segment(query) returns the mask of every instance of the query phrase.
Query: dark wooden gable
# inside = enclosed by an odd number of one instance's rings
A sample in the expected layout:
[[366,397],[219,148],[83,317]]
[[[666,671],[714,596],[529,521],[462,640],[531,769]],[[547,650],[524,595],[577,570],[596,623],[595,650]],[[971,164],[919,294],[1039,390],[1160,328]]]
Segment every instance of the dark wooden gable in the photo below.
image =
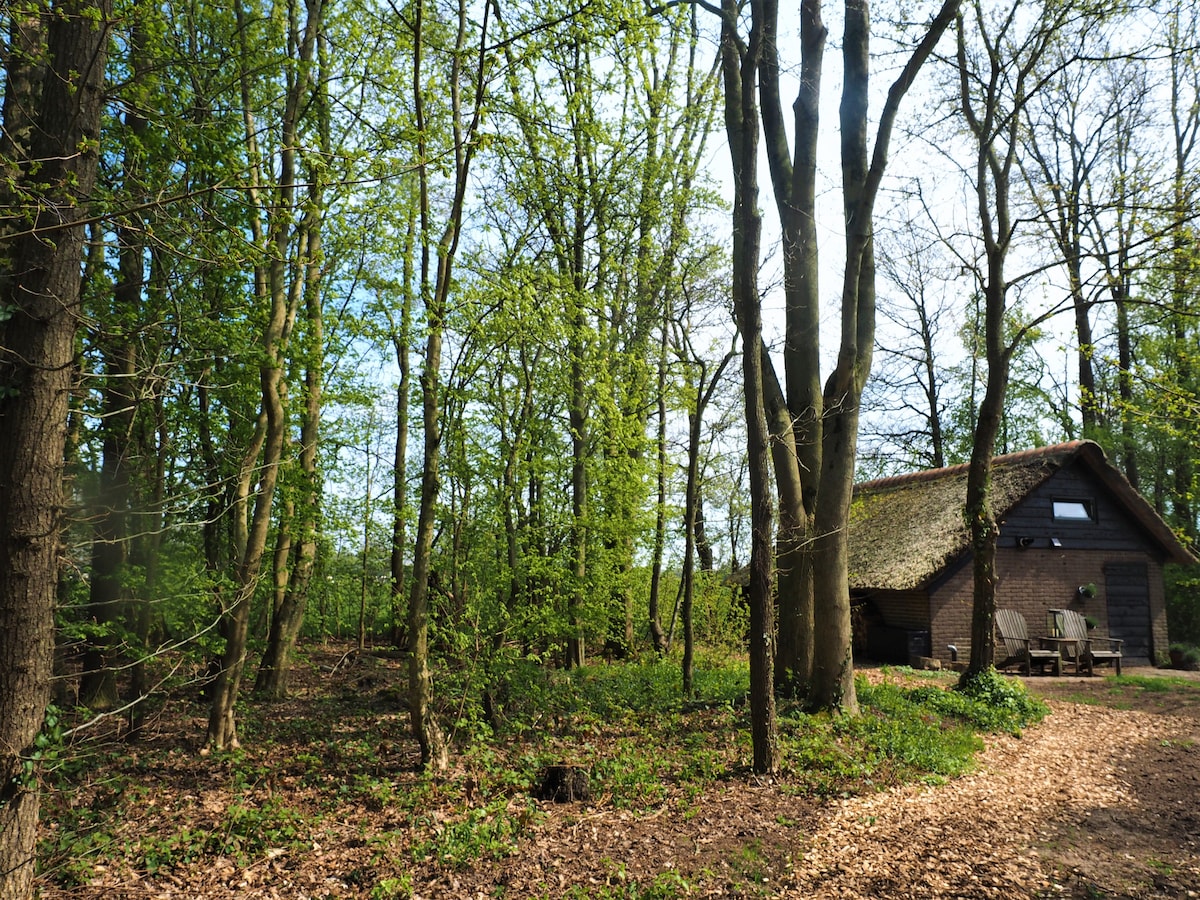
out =
[[[1090,550],[1109,552],[1133,551],[1146,553],[1159,560],[1167,556],[1162,546],[1129,511],[1127,505],[1113,494],[1110,487],[1085,466],[1077,458],[1047,479],[1004,517],[999,540],[1002,547],[1028,546],[1035,549]],[[1054,501],[1085,504],[1092,515],[1088,520],[1055,519]],[[1054,547],[1055,539],[1061,547]]]

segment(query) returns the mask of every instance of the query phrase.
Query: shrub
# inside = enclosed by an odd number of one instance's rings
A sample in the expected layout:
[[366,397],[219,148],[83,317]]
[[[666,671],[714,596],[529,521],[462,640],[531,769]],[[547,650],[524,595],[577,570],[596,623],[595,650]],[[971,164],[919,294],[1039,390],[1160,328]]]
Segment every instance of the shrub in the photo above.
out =
[[1180,670],[1193,671],[1200,671],[1200,648],[1190,644],[1180,643],[1173,643],[1170,648],[1172,667]]
[[[1050,711],[1045,703],[1031,695],[1022,682],[1004,677],[992,667],[960,683],[953,692],[943,692],[946,696],[940,702],[949,705],[942,708],[945,712],[959,716],[985,730],[1019,733],[1020,729],[1041,720]],[[960,706],[954,698],[956,694],[969,702]]]
[[1177,640],[1189,645],[1200,645],[1200,574],[1195,566],[1167,565],[1164,570],[1168,632]]

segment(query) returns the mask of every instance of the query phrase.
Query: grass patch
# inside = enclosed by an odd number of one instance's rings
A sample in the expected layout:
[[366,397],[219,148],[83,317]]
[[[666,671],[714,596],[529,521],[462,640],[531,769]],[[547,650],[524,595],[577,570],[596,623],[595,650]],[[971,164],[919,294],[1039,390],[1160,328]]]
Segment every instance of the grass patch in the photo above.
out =
[[855,793],[904,781],[918,780],[939,782],[968,770],[982,745],[980,733],[1019,733],[1020,729],[1041,719],[1049,710],[1043,702],[1029,695],[1022,684],[991,672],[965,690],[950,689],[942,684],[921,684],[914,687],[890,682],[871,684],[861,677],[855,683],[862,714],[854,718],[791,711],[782,721],[785,759],[799,788],[823,795]]
[[415,862],[433,861],[444,866],[461,869],[481,859],[500,860],[516,852],[519,841],[541,817],[531,801],[515,805],[499,800],[484,807],[469,810],[461,819],[439,827],[429,839],[415,844],[411,854]]
[[1158,675],[1154,676],[1120,675],[1112,679],[1116,686],[1137,688],[1146,693],[1165,693],[1181,691],[1195,695],[1200,693],[1200,685],[1194,680],[1178,676]]

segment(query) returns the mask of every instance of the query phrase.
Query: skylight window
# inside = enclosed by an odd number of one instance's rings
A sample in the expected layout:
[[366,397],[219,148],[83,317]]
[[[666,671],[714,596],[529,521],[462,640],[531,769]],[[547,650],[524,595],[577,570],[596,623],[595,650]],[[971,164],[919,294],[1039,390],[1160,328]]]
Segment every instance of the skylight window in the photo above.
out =
[[1055,521],[1076,522],[1092,521],[1094,517],[1091,502],[1086,500],[1054,500],[1053,505],[1053,517]]

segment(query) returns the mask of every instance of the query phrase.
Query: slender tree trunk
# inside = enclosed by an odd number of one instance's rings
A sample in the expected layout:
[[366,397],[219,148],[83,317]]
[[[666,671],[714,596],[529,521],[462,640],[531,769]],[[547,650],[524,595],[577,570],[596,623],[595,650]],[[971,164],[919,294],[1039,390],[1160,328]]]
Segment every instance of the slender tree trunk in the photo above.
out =
[[588,559],[588,479],[587,475],[588,437],[588,385],[584,338],[588,328],[588,318],[583,296],[582,273],[584,241],[582,209],[576,216],[575,261],[572,268],[576,283],[572,292],[571,338],[569,342],[570,375],[569,421],[571,437],[571,487],[572,509],[571,538],[572,569],[568,600],[568,632],[566,648],[566,663],[569,668],[582,666],[587,661],[581,614],[585,602]]
[[392,641],[395,646],[403,647],[407,644],[406,616],[402,615],[402,604],[405,592],[405,555],[408,519],[407,504],[407,463],[409,428],[409,398],[412,389],[410,347],[412,323],[413,289],[415,282],[414,260],[417,217],[411,216],[405,233],[403,263],[403,279],[399,328],[393,323],[392,343],[400,376],[396,391],[396,418],[397,424],[393,465],[393,512],[390,557],[390,587],[392,599],[393,629]]
[[67,2],[22,5],[11,10],[0,154],[5,173],[0,188],[3,208],[17,214],[18,225],[5,225],[0,233],[0,302],[9,315],[0,326],[0,557],[0,899],[24,900],[32,895],[39,807],[37,772],[26,771],[48,702],[53,664],[54,614],[60,547],[63,465],[79,306],[84,230],[81,224],[96,178],[104,72],[111,12],[109,2]]
[[964,682],[993,665],[995,647],[994,626],[998,577],[996,569],[996,552],[999,529],[991,503],[992,463],[1001,420],[1008,379],[1008,359],[1001,358],[989,362],[987,385],[977,418],[968,478],[965,512],[970,528],[970,540],[973,556],[974,598],[971,631],[971,654],[967,669],[963,676]]
[[[97,495],[87,616],[99,627],[119,625],[129,608],[128,574],[130,517],[132,513],[131,469],[134,465],[138,354],[134,335],[125,333],[124,324],[140,321],[137,315],[143,300],[145,241],[141,217],[133,212],[117,229],[118,257],[117,281],[112,290],[113,323],[104,350],[104,402],[102,456]],[[84,655],[79,700],[90,709],[105,712],[121,702],[112,659],[116,642],[112,633],[90,637]],[[136,200],[141,200],[140,180],[144,178],[140,146],[148,127],[146,119],[133,107],[125,112],[124,125],[132,139],[123,151],[122,178],[127,195]],[[139,78],[143,38],[135,24],[130,35],[133,79]]]
[[[97,633],[89,635],[84,653],[79,693],[80,702],[89,709],[99,712],[114,709],[121,701],[113,662],[120,642],[114,635],[122,627],[129,596],[125,586],[129,551],[130,479],[134,417],[136,398],[132,395],[137,358],[130,339],[118,335],[112,339],[120,345],[109,348],[105,355],[105,373],[102,455],[94,517],[88,602],[86,613]],[[115,290],[128,303],[130,292],[140,296],[141,272],[130,270],[128,250],[121,252],[120,282]],[[136,309],[135,301],[124,309]]]
[[[213,699],[209,715],[206,744],[215,751],[239,747],[234,712],[245,664],[251,607],[266,551],[272,516],[271,512],[283,452],[287,422],[283,388],[284,354],[290,330],[295,284],[289,292],[285,262],[293,236],[290,220],[294,202],[298,126],[304,99],[308,96],[315,45],[322,15],[321,0],[306,0],[306,18],[303,26],[294,18],[290,24],[298,39],[299,70],[289,78],[281,135],[279,186],[274,206],[265,210],[261,193],[263,182],[256,165],[252,167],[250,198],[256,209],[264,209],[268,225],[265,244],[259,220],[254,219],[255,243],[269,248],[270,264],[255,269],[256,294],[270,309],[262,344],[259,374],[261,397],[261,456],[246,454],[243,472],[259,471],[252,521],[245,527],[240,516],[234,527],[244,529],[239,547],[233,602],[223,613],[222,631],[226,642],[219,674],[213,684]],[[248,86],[249,71],[241,72],[247,151],[254,161],[259,157]],[[249,48],[241,47],[243,65],[249,65]]]
[[[153,641],[161,642],[163,636],[154,621],[155,598],[159,597],[164,502],[166,494],[166,455],[163,451],[169,444],[164,402],[160,383],[154,378],[151,386],[153,415],[141,415],[136,441],[137,453],[141,467],[139,479],[143,487],[139,493],[137,526],[131,542],[130,563],[134,570],[141,573],[141,591],[134,596],[129,616],[140,656],[131,668],[130,694],[137,703],[130,711],[130,729],[126,739],[132,743],[140,740],[147,706],[141,702],[148,694],[149,661]],[[151,264],[151,284],[161,271],[161,265],[156,261]]]
[[[993,665],[995,648],[994,625],[998,576],[996,570],[996,551],[999,529],[992,502],[992,463],[1002,422],[1009,378],[1011,352],[1004,344],[1004,324],[1007,288],[1004,271],[1007,242],[994,240],[990,232],[987,240],[988,278],[985,288],[985,335],[987,367],[987,381],[976,420],[968,478],[965,508],[973,557],[973,575],[974,587],[970,661],[960,680],[965,683]],[[999,223],[1007,223],[1007,182],[1001,178],[1002,187],[997,190]],[[979,187],[979,197],[986,204],[986,187]]]
[[[301,424],[298,462],[301,503],[298,510],[293,510],[292,524],[296,538],[290,543],[293,552],[287,579],[272,618],[267,644],[255,683],[255,693],[267,699],[280,700],[287,698],[291,657],[303,625],[309,589],[316,561],[321,498],[320,475],[317,469],[317,451],[320,434],[324,363],[324,337],[321,288],[322,263],[319,214],[311,211],[306,218],[308,257],[306,265],[308,275],[305,289],[307,330],[306,339],[308,357],[305,373],[305,404]],[[314,182],[309,192],[313,194],[313,211],[323,209],[319,185]]]
[[1127,299],[1127,292],[1122,284],[1121,290],[1114,289],[1118,349],[1118,393],[1120,405],[1120,432],[1121,460],[1124,473],[1134,489],[1140,489],[1140,474],[1138,460],[1138,441],[1135,432],[1133,406],[1134,399],[1133,370],[1133,355]]
[[[1005,266],[1012,230],[1009,202],[1012,167],[1015,163],[1019,111],[1004,113],[1002,97],[996,87],[1002,67],[1013,63],[1001,58],[985,35],[991,79],[984,97],[975,98],[970,91],[964,19],[958,18],[957,53],[962,111],[975,141],[975,196],[987,266],[983,281],[983,323],[986,366],[986,383],[976,416],[964,514],[970,531],[974,586],[970,661],[959,682],[965,684],[993,665],[996,574],[995,568],[998,527],[992,503],[992,461],[1002,429],[1011,355],[1016,343],[1006,344],[1005,324],[1007,293]],[[1035,48],[1021,67],[1025,73],[1042,50]],[[1023,74],[1013,89],[1013,96],[1024,99]],[[975,0],[975,17],[982,29],[982,6]]]
[[460,236],[471,161],[478,146],[475,141],[482,115],[485,65],[490,4],[486,5],[479,29],[479,48],[473,78],[475,91],[468,121],[463,122],[464,108],[461,94],[462,62],[466,57],[466,37],[469,21],[466,0],[459,0],[455,48],[449,82],[450,87],[455,166],[452,204],[437,246],[437,266],[432,282],[429,276],[429,246],[430,224],[425,112],[422,64],[424,33],[424,0],[415,7],[413,97],[418,130],[420,232],[422,249],[420,284],[426,295],[426,346],[421,385],[424,420],[424,461],[408,616],[409,642],[409,709],[413,733],[418,742],[424,767],[439,771],[448,767],[448,750],[432,709],[432,677],[429,665],[429,587],[440,481],[441,425],[440,375],[443,332],[454,261]]
[[419,743],[423,765],[439,772],[448,767],[448,758],[445,742],[432,710],[432,677],[429,665],[429,586],[436,519],[436,506],[440,483],[439,468],[441,437],[439,424],[438,377],[441,362],[442,322],[437,310],[430,309],[423,370],[421,375],[424,439],[424,457],[408,619],[409,657],[409,708],[414,735]]
[[751,503],[751,556],[748,592],[750,611],[749,641],[751,728],[754,771],[761,773],[776,773],[780,763],[774,692],[775,625],[774,620],[772,515],[769,473],[769,436],[763,402],[762,321],[757,276],[761,236],[761,217],[757,208],[758,115],[755,99],[755,80],[762,47],[761,20],[752,29],[748,43],[743,44],[737,32],[738,11],[735,0],[723,0],[721,54],[725,93],[725,118],[734,176],[733,243],[733,299],[743,344],[742,355]]
[[[690,698],[693,694],[694,627],[693,621],[696,505],[698,490],[698,462],[702,413],[699,408],[689,413],[689,433],[685,498],[685,520],[684,524],[685,540],[682,579],[682,600],[681,609],[684,643],[682,667],[683,695]],[[699,380],[701,389],[705,378],[705,370],[701,364]]]
[[664,655],[667,646],[661,622],[660,601],[666,529],[666,476],[667,472],[666,403],[666,349],[668,337],[667,322],[663,321],[658,362],[657,395],[656,481],[657,485],[656,515],[652,561],[651,583],[648,603],[649,627],[653,646],[657,654]]
[[821,454],[806,452],[808,462],[802,463],[792,418],[765,345],[761,352],[765,395],[764,400],[771,441],[771,450],[779,508],[779,529],[776,541],[776,564],[778,619],[778,653],[775,669],[776,688],[779,692],[801,697],[806,696],[811,682],[814,648],[813,617],[813,576],[811,545],[812,518],[805,504],[804,488],[817,484],[816,470],[804,469],[811,474],[807,479],[801,477],[801,467],[818,463]]
[[[702,446],[704,414],[718,386],[726,368],[736,355],[736,351],[731,351],[721,360],[709,380],[706,364],[693,352],[690,359],[682,358],[698,370],[693,405],[689,413],[689,430],[685,495],[684,520],[685,543],[682,587],[682,617],[684,632],[683,675],[684,696],[692,696],[693,690],[694,626],[693,618],[696,558],[698,551],[698,535],[703,535],[703,520],[699,463]],[[709,569],[711,571],[711,548],[707,546]]]

